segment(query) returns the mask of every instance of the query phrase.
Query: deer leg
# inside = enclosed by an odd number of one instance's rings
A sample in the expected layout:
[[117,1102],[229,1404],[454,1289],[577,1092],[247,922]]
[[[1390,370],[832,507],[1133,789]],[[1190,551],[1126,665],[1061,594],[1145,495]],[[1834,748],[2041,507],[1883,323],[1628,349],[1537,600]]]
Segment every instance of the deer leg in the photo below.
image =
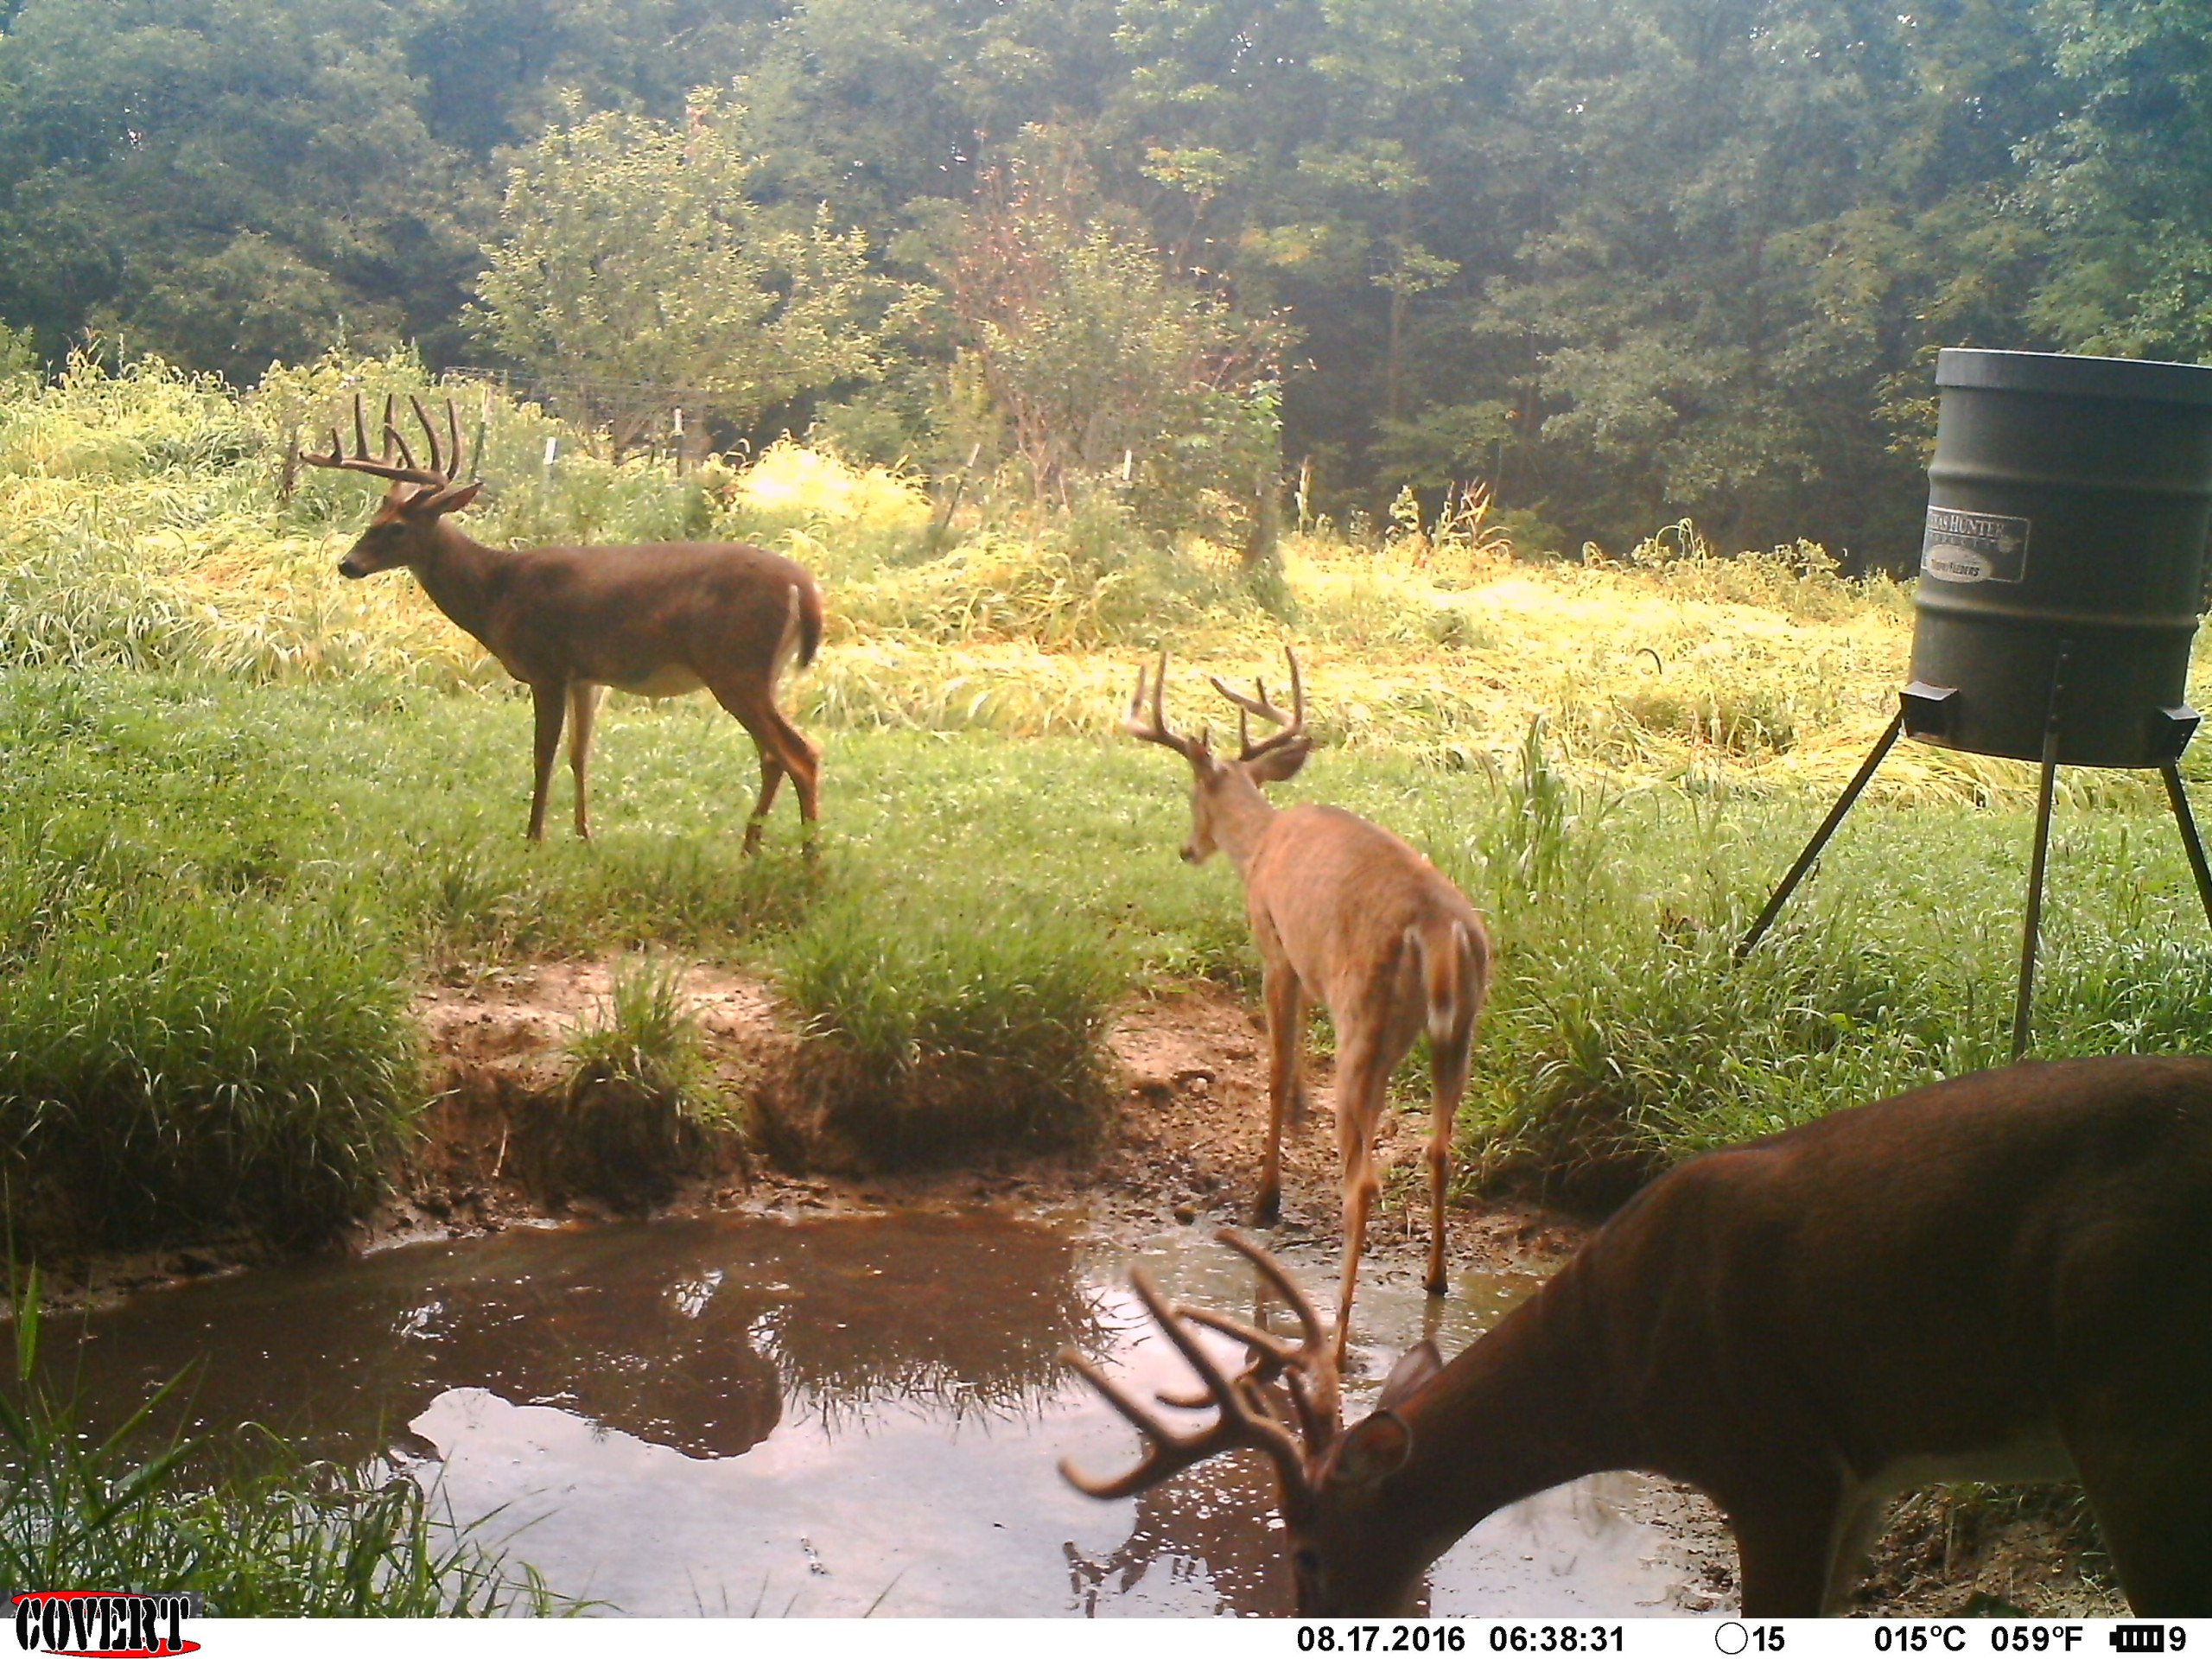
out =
[[1787,1491],[1786,1498],[1738,1506],[1726,1503],[1738,1548],[1742,1613],[1748,1618],[1814,1618],[1829,1607],[1838,1555],[1847,1528],[1840,1479],[1835,1473],[1784,1466],[1763,1468],[1759,1478],[1768,1488]]
[[1469,1027],[1440,1044],[1432,1039],[1433,1119],[1427,1154],[1432,1225],[1425,1288],[1433,1296],[1446,1294],[1446,1198],[1457,1115],[1468,1076],[1472,1029]]
[[2189,1404],[2175,1400],[2177,1388],[2113,1389],[2067,1427],[2067,1439],[2121,1586],[2138,1617],[2212,1617],[2212,1490],[2204,1474],[2212,1465],[2212,1425]]
[[1336,1103],[1343,1192],[1343,1266],[1336,1333],[1336,1359],[1341,1369],[1348,1351],[1351,1314],[1367,1222],[1381,1185],[1373,1169],[1371,1141],[1383,1104],[1389,1069],[1372,1044],[1355,1039],[1338,1056]]
[[760,755],[763,785],[747,826],[744,849],[748,854],[758,850],[766,819],[786,772],[792,777],[798,798],[803,824],[811,825],[816,818],[817,758],[810,746],[775,709],[770,690],[755,685],[721,686],[711,687],[718,702],[747,730]]
[[532,686],[535,722],[534,741],[534,784],[527,838],[532,841],[543,841],[550,776],[558,753],[569,693],[566,684]]
[[1263,980],[1269,1047],[1269,1127],[1260,1185],[1253,1209],[1253,1224],[1265,1226],[1276,1223],[1280,1213],[1280,1146],[1287,1118],[1294,1123],[1303,1122],[1301,1066],[1303,1055],[1306,1002],[1302,983],[1287,962],[1268,964]]
[[575,827],[577,836],[588,840],[590,836],[588,802],[587,771],[595,720],[602,688],[588,682],[573,682],[569,690],[569,762],[575,785]]
[[748,818],[742,850],[749,855],[758,851],[767,816],[778,794],[786,770],[771,747],[755,738],[761,774],[761,783],[755,805]]
[[782,714],[770,700],[766,711],[780,741],[782,765],[791,776],[797,795],[803,826],[813,826],[818,820],[818,786],[819,752]]

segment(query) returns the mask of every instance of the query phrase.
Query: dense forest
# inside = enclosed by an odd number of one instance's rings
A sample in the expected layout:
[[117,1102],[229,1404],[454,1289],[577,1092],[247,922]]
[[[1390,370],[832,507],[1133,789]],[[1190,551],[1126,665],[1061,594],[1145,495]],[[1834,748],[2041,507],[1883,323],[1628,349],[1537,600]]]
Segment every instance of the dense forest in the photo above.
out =
[[857,454],[933,468],[1003,463],[1059,498],[1140,472],[1164,516],[1262,496],[1341,518],[1481,481],[1532,543],[1619,545],[1683,515],[1734,547],[1813,537],[1860,563],[1897,562],[1914,546],[1936,347],[1961,344],[2196,359],[2212,353],[2212,0],[1933,0],[1905,9],[1853,0],[0,0],[0,347],[59,364],[73,351],[159,356],[250,384],[274,360],[412,346],[431,367],[491,367],[631,442],[666,440],[683,408],[691,443],[805,429]]

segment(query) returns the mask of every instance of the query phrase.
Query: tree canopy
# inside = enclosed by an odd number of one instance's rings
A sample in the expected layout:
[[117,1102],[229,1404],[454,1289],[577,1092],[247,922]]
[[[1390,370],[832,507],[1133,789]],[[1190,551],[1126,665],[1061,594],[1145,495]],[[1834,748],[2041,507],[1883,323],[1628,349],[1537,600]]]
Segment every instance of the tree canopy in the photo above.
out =
[[[1938,346],[1968,345],[2202,359],[2212,339],[2212,0],[1939,0],[1910,9],[1827,0],[0,0],[0,320],[52,359],[91,336],[243,379],[331,346],[414,342],[433,365],[496,359],[521,375],[713,387],[734,423],[834,425],[914,458],[949,463],[968,451],[957,402],[981,376],[1039,375],[1109,324],[1101,284],[1124,298],[1127,353],[1226,362],[1249,327],[1279,342],[1281,461],[1336,511],[1479,479],[1559,533],[1618,546],[1685,513],[1738,545],[1814,537],[1862,562],[1895,562],[1911,546]],[[1032,274],[1052,267],[1070,315],[1012,323],[957,287],[988,240],[993,186],[1025,152],[1068,157],[1088,192],[1065,233],[1023,245]],[[1049,411],[1052,444],[1129,453],[1113,442]],[[1198,398],[1170,418],[1200,425],[1223,410]],[[696,88],[735,88],[702,121]]]

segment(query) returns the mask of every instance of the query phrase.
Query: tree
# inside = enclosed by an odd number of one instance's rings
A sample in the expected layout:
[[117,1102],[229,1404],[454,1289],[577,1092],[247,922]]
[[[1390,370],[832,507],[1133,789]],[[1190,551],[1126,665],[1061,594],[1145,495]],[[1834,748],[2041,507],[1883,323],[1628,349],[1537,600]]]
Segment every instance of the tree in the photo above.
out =
[[1116,473],[1133,486],[1133,496],[1173,519],[1243,515],[1280,467],[1275,387],[1281,334],[1270,322],[1238,318],[1217,296],[1167,270],[1159,252],[1075,183],[1039,188],[1033,163],[992,175],[944,274],[967,372],[1039,497],[1069,500],[1081,481]]
[[474,236],[461,228],[473,202],[468,179],[415,115],[415,86],[391,45],[391,9],[349,0],[289,0],[281,7],[225,0],[28,0],[0,41],[0,316],[32,329],[47,355],[58,358],[86,327],[122,336],[127,346],[250,384],[276,356],[303,361],[340,338],[371,348],[439,338],[457,312]]
[[801,219],[762,207],[752,198],[754,168],[741,143],[741,116],[710,92],[698,92],[683,126],[617,111],[585,115],[572,99],[567,124],[550,128],[512,172],[501,210],[502,240],[487,245],[473,322],[481,335],[538,378],[555,399],[611,424],[619,448],[633,443],[671,401],[719,413],[743,428],[791,398],[880,371],[875,334],[864,320],[881,286],[868,272],[864,234],[835,228],[823,207]]
[[2212,356],[2212,6],[2204,0],[2049,0],[2037,11],[2053,60],[2076,94],[2069,112],[2026,145],[2032,164],[2031,197],[2054,236],[2055,257],[2030,314],[2069,349],[2117,355],[2201,360]]

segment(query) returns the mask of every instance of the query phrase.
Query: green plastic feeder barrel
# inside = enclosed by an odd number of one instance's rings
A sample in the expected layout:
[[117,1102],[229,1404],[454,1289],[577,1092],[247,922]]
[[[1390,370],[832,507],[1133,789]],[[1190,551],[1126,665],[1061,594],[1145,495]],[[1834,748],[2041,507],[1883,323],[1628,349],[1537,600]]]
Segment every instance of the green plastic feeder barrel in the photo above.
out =
[[2184,699],[2190,648],[2202,603],[2207,527],[2212,527],[2212,368],[2182,364],[1998,351],[1945,349],[1938,359],[1939,419],[1921,565],[1910,685],[1902,696],[1905,732],[1923,741],[1992,756],[2040,760],[2060,651],[2066,650],[2056,760],[2067,765],[2152,766],[2178,757],[2198,722]]

